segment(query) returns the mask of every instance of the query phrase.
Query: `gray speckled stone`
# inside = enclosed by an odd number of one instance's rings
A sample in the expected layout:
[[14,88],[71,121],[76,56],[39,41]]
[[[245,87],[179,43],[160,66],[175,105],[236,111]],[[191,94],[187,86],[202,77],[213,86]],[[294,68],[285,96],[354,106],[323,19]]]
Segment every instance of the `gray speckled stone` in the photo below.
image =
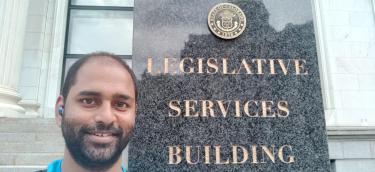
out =
[[[129,171],[273,171],[320,172],[329,171],[329,164],[327,144],[316,49],[314,30],[310,0],[234,0],[230,1],[218,0],[136,0],[134,16],[134,36],[133,67],[138,78],[139,94],[138,113],[135,132],[129,148]],[[176,58],[214,58],[219,59],[226,58],[230,59],[228,66],[232,68],[240,64],[240,58],[250,60],[255,58],[270,59],[305,59],[309,75],[249,75],[195,74],[151,75],[146,72],[147,57],[153,57],[154,63],[153,70],[161,69],[162,60],[165,56]],[[268,100],[273,101],[284,100],[288,102],[289,116],[285,118],[256,118],[248,117],[234,118],[235,111],[233,107],[228,110],[228,117],[173,118],[168,116],[170,109],[167,104],[172,100]],[[241,7],[247,18],[247,28],[241,36],[232,40],[225,40],[215,37],[209,30],[207,24],[207,16],[210,9],[219,2],[231,2]],[[284,164],[277,157],[275,163],[266,158],[264,163],[252,164],[251,145],[264,145],[269,147],[274,144],[276,149],[283,145],[292,145],[292,152],[285,151],[283,156],[291,155],[295,156],[295,162],[290,164]],[[246,147],[249,152],[249,160],[243,164],[231,164],[221,165],[215,164],[214,145],[221,145],[222,149],[221,156],[223,160],[228,158],[232,161],[230,145],[240,145]],[[199,153],[200,163],[194,165],[186,163],[184,146],[202,146]],[[181,164],[173,165],[168,164],[168,146],[179,145],[183,148]],[[211,146],[210,164],[203,164],[203,148],[206,144]],[[197,149],[192,149],[192,160],[197,161]],[[219,109],[215,107],[215,114],[219,117]],[[262,160],[261,151],[257,159]],[[281,72],[281,68],[277,68],[276,72]],[[238,158],[242,158],[241,150]]]

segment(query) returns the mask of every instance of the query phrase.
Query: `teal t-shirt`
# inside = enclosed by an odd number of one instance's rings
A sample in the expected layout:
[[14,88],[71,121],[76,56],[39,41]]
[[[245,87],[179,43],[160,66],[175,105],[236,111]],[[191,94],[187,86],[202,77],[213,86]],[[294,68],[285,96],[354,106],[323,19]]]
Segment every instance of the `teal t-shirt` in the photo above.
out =
[[[60,159],[61,160],[56,160],[50,163],[47,168],[47,172],[61,172],[61,168],[62,160]],[[122,171],[125,172],[127,171],[125,169],[122,165]]]
[[47,172],[61,172],[61,166],[62,160],[56,160],[52,162],[48,165],[47,169]]

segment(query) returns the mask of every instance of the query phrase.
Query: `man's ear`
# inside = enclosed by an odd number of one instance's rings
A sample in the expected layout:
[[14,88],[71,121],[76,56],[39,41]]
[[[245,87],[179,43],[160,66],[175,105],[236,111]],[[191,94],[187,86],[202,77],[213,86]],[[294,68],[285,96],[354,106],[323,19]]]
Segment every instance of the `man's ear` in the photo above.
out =
[[56,101],[55,108],[55,121],[58,126],[61,127],[61,125],[63,114],[59,109],[64,108],[64,97],[61,95],[59,95]]

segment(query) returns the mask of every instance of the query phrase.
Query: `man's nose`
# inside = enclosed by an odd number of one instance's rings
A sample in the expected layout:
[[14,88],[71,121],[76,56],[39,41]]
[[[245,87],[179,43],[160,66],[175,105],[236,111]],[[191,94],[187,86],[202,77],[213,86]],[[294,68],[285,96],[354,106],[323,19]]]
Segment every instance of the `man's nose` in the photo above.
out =
[[115,112],[111,105],[111,103],[107,102],[109,103],[103,103],[100,107],[95,115],[95,122],[102,122],[106,124],[110,124],[114,122],[116,118],[115,116]]

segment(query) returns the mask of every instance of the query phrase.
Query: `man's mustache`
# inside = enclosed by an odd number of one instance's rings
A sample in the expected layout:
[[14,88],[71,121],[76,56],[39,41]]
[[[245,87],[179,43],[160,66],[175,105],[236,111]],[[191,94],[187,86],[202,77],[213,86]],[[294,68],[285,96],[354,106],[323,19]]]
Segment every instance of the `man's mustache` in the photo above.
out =
[[110,134],[116,136],[121,136],[123,134],[123,130],[119,127],[119,128],[113,126],[113,124],[109,124],[107,125],[103,123],[97,123],[93,125],[86,125],[81,127],[80,132],[81,133],[86,133],[90,134],[99,133],[103,133]]

